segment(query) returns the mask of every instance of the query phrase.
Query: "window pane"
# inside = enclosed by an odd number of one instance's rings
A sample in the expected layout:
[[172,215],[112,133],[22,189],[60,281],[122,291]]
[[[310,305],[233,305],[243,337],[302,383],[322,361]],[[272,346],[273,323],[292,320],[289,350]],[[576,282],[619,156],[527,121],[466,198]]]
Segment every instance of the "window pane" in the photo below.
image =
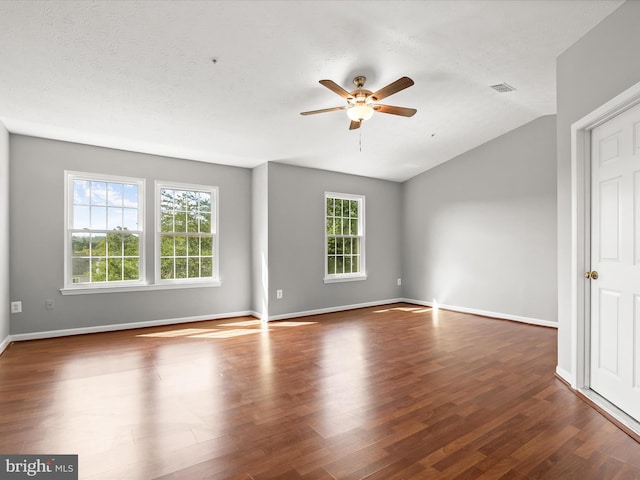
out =
[[327,198],[326,201],[326,216],[333,216],[334,214],[334,199],[331,198]]
[[123,211],[123,221],[122,225],[124,229],[131,230],[138,230],[138,209],[126,208]]
[[106,195],[107,197],[106,190],[107,186],[106,182],[101,182],[91,181],[91,204],[94,206],[106,206]]
[[140,249],[139,248],[139,241],[140,243],[139,235],[135,234],[123,234],[123,240],[124,256],[131,256],[138,257]]
[[349,208],[350,202],[347,200],[343,200],[342,205],[343,205],[342,212],[342,216],[345,217],[349,217]]
[[106,243],[107,239],[105,234],[91,234],[91,255],[95,257],[96,256],[102,256],[106,255]]
[[345,256],[344,259],[344,269],[345,273],[351,273],[351,256]]
[[186,237],[182,236],[177,236],[179,237],[175,237],[175,255],[178,256],[185,256],[187,255],[186,244]]
[[73,180],[73,203],[76,205],[90,205],[90,190],[91,182],[82,180]]
[[174,193],[174,206],[176,211],[185,211],[186,213],[187,207],[187,201],[185,197],[185,192],[182,190],[175,190]]
[[161,202],[160,204],[161,208],[161,212],[174,212],[174,202],[173,197],[174,193],[173,190],[165,189],[161,189]]
[[352,272],[360,272],[359,263],[359,256],[353,256],[352,259]]
[[355,239],[351,239],[353,240],[352,245],[352,253],[356,254],[360,253],[360,239],[356,238]]
[[328,238],[327,252],[331,255],[336,253],[336,242],[335,238]]
[[122,270],[122,259],[118,258],[110,258],[108,261],[108,281],[120,281],[123,279]]
[[125,258],[123,261],[123,280],[139,280],[139,258]]
[[161,279],[174,279],[174,262],[173,258],[161,258]]
[[189,257],[188,260],[188,277],[191,278],[199,278],[200,276],[200,259],[196,257]]
[[343,253],[344,249],[344,239],[340,238],[339,238],[337,239],[336,240],[336,253],[339,254],[339,255]]
[[175,274],[177,279],[183,278],[187,278],[187,263],[186,258],[176,258],[175,261]]
[[91,224],[90,228],[97,230],[105,230],[107,225],[106,220],[106,207],[99,207],[91,206]]
[[99,258],[94,257],[91,261],[91,282],[102,282],[106,281],[107,270],[106,267],[106,258],[97,257]]
[[209,193],[203,192],[199,192],[199,208],[200,212],[211,212],[212,200],[212,195]]
[[211,223],[211,214],[209,213],[203,213],[200,217],[200,227],[199,231],[203,233],[210,233],[212,232]]
[[72,261],[72,283],[85,283],[90,281],[90,258],[74,258]]
[[353,218],[357,218],[358,216],[358,201],[356,200],[351,200],[350,203],[350,217]]
[[337,235],[341,235],[342,233],[342,222],[340,218],[336,218],[335,220],[334,227],[334,234]]
[[186,232],[186,226],[187,228],[186,221],[186,212],[177,212],[175,215],[175,232]]
[[86,233],[73,233],[72,236],[72,253],[74,256],[79,255],[84,255],[88,256],[90,253],[90,235]]
[[347,254],[351,254],[351,240],[353,239],[348,238],[346,239],[344,239],[344,253]]
[[353,235],[358,235],[358,220],[356,219],[351,219],[350,222],[350,234]]
[[121,234],[108,234],[107,237],[108,248],[107,255],[110,257],[118,256],[122,256],[123,248],[123,239]]
[[191,233],[197,233],[199,228],[199,224],[198,226],[199,221],[198,217],[197,212],[192,212],[194,213],[189,213],[187,216],[187,231]]
[[112,206],[121,207],[123,203],[123,185],[118,183],[107,183],[107,205]]
[[340,199],[334,199],[334,215],[337,216],[341,216],[342,208],[342,200]]
[[188,240],[188,255],[191,257],[200,255],[199,238],[197,237],[190,237]]
[[335,274],[335,266],[336,262],[335,260],[335,256],[329,256],[328,259],[328,274]]
[[336,259],[336,274],[340,274],[344,273],[344,260],[342,256],[337,256]]
[[138,209],[138,185],[126,184],[124,186],[124,194],[123,203],[124,207]]
[[204,277],[212,277],[213,275],[213,265],[212,258],[210,257],[204,257],[202,258],[201,259],[201,276]]
[[174,217],[172,213],[161,213],[160,224],[161,222],[160,228],[162,232],[173,232],[174,224]]
[[173,236],[168,236],[164,235],[160,237],[160,256],[174,256],[174,240]]
[[201,255],[206,256],[212,255],[212,249],[213,239],[210,237],[203,237],[201,240]]
[[112,230],[121,229],[123,222],[122,218],[123,218],[123,208],[108,207],[108,218],[107,229]]
[[345,218],[343,218],[342,221],[342,234],[345,235],[350,235],[350,223],[349,219]]
[[90,206],[73,206],[73,223],[72,228],[77,229],[89,229],[91,225],[90,220]]

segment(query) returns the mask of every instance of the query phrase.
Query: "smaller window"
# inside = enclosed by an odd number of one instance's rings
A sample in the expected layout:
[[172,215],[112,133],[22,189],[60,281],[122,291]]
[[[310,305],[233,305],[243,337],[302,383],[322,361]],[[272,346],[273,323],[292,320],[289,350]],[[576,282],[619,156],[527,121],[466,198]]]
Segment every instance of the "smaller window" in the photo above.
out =
[[143,254],[143,201],[144,181],[140,179],[119,177],[77,172],[66,172],[66,194],[67,200],[66,215],[65,256],[65,284],[66,288],[91,287],[110,287],[144,283]]
[[324,281],[328,283],[333,282],[366,279],[365,258],[365,230],[364,226],[365,210],[365,197],[360,195],[344,194],[325,192],[325,274]]
[[157,260],[156,275],[160,283],[212,282],[217,284],[218,278],[217,187],[166,183],[157,183]]

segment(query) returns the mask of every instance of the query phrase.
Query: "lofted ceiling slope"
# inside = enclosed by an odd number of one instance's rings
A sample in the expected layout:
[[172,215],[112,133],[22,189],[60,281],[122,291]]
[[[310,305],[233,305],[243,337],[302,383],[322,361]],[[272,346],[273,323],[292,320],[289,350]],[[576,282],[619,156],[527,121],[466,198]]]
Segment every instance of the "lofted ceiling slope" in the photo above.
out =
[[[10,132],[244,167],[275,161],[401,182],[540,116],[555,113],[555,58],[624,2],[620,0],[290,1],[17,1],[0,1],[0,119]],[[344,111],[302,117],[299,112],[343,105],[345,101],[317,82],[329,78],[351,91],[353,76],[366,75],[368,89],[375,90],[405,75],[416,83],[382,103],[417,108],[417,114],[411,118],[376,113],[360,130],[348,131],[349,121]],[[505,81],[517,90],[501,94],[488,87]]]

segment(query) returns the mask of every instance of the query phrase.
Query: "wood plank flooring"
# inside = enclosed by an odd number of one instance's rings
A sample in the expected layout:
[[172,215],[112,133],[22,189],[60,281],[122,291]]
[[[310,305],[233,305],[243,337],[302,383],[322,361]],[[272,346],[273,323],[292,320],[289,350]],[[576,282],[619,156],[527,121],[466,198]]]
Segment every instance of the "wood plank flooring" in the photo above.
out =
[[499,479],[640,479],[640,445],[583,402],[555,377],[556,330],[403,304],[273,322],[266,327],[248,317],[163,327],[15,343],[0,358],[0,454],[78,454],[80,479],[218,479],[241,480],[286,479],[296,480]]

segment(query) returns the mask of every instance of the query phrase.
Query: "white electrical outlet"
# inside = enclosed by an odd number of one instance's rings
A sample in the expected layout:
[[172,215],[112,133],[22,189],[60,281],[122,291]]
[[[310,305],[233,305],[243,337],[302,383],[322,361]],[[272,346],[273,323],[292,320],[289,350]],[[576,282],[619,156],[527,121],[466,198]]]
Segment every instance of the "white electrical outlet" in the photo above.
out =
[[282,299],[283,297],[283,290],[280,289],[276,291],[276,298],[278,299]]
[[47,299],[45,302],[45,306],[47,310],[53,310],[55,307],[55,301],[52,299]]
[[22,311],[22,302],[20,301],[14,301],[13,303],[12,301],[10,305],[11,309],[11,313],[21,313]]
[[401,286],[402,282],[402,280],[403,279],[399,278],[397,280],[397,285],[400,286]]

